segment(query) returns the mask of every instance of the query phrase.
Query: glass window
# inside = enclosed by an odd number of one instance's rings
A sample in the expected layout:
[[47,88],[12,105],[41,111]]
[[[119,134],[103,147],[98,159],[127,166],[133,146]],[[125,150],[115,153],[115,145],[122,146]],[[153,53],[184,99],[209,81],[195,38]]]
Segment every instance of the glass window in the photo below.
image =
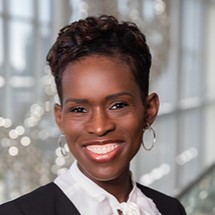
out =
[[[201,109],[197,108],[198,109],[192,109],[184,111],[182,111],[179,115],[179,120],[178,118],[179,123],[178,132],[178,139],[177,148],[178,154],[176,158],[176,161],[178,165],[179,171],[178,180],[178,185],[180,188],[185,186],[190,182],[196,178],[199,174],[201,170],[200,166],[201,158],[202,144],[201,146],[203,139],[202,118]],[[191,168],[192,170],[192,174],[190,174]]]
[[8,3],[9,13],[10,15],[15,16],[27,18],[33,18],[34,14],[33,5],[33,0],[21,0],[23,1],[17,0],[10,0],[8,1],[9,5]]
[[[0,114],[6,127],[0,128],[0,158],[0,163],[4,163],[4,167],[0,169],[0,202],[3,202],[30,190],[34,187],[38,187],[45,180],[50,181],[51,167],[45,170],[48,174],[44,178],[44,173],[38,165],[45,167],[47,163],[40,162],[37,164],[36,160],[40,160],[48,152],[51,154],[50,146],[43,141],[43,145],[46,150],[41,149],[38,145],[44,137],[44,134],[47,129],[47,125],[46,121],[52,122],[49,127],[53,129],[53,120],[48,121],[51,117],[48,112],[43,111],[43,104],[49,101],[51,96],[47,96],[44,90],[46,86],[43,80],[44,72],[45,57],[51,44],[52,34],[51,35],[53,25],[50,12],[52,8],[51,0],[0,0],[0,8],[2,1],[8,9],[4,11],[4,16],[0,14],[0,97],[1,101]],[[24,135],[29,137],[33,146],[33,150],[20,144],[21,135],[15,139],[8,133],[20,125],[25,131]],[[15,180],[17,173],[21,171],[22,165],[26,165],[26,160],[29,160],[28,164],[31,166],[32,172],[26,173],[27,177],[22,177],[22,182]],[[33,112],[31,108],[35,104],[42,104],[40,111]],[[15,147],[16,151],[10,152],[8,142],[10,141]],[[54,164],[55,155],[52,150],[53,159],[50,156],[50,167]],[[31,160],[32,154],[37,154],[40,158]],[[50,138],[47,134],[45,138]],[[21,169],[17,168],[17,163]],[[47,142],[53,142],[48,139]],[[4,118],[9,118],[5,121]],[[34,153],[36,151],[39,153]]]
[[[174,183],[175,179],[174,179],[176,171],[175,170],[175,164],[174,160],[175,160],[177,148],[177,125],[176,116],[174,115],[166,115],[168,116],[158,118],[153,126],[157,134],[157,140],[155,148],[156,152],[157,150],[157,155],[154,155],[160,158],[156,168],[155,169],[157,172],[157,174],[154,174],[155,179],[157,177],[153,186],[158,189],[166,193],[171,194],[171,191],[175,189],[174,188],[175,184]],[[153,155],[151,158],[151,162],[153,161],[154,157]]]
[[50,27],[47,25],[42,25],[41,28],[41,35],[45,40],[45,38],[50,39]]
[[[3,46],[4,48],[3,43],[4,45],[3,40],[3,29],[2,20],[0,16],[0,48],[1,46],[0,51],[0,68],[1,68],[3,61],[3,53],[4,49]],[[2,72],[1,71],[3,70],[0,70],[0,75]]]
[[33,46],[35,38],[34,39],[33,32],[33,27],[31,24],[14,20],[10,22],[9,27],[9,55],[11,67],[11,73],[15,74],[17,73],[22,74],[31,72],[26,70],[28,66],[32,61],[33,55],[32,57],[33,50]]
[[[3,56],[4,48],[3,43],[4,45],[3,40],[3,31],[2,20],[0,17],[0,48],[1,46],[0,51],[0,98],[3,98],[4,94],[5,78],[5,73],[3,67]],[[2,114],[1,111],[3,110],[0,110],[0,115]],[[1,99],[2,101],[4,100],[2,99]],[[1,107],[0,109],[2,109]]]
[[199,76],[200,71],[200,67],[199,62],[197,62],[196,54],[198,54],[190,50],[187,49],[183,51],[182,55],[182,59],[181,70],[179,74],[179,78],[181,83],[180,86],[180,91],[181,97],[182,99],[187,98],[198,97],[200,93],[201,88],[200,87],[200,74]]
[[205,38],[206,46],[206,63],[205,63],[207,71],[207,75],[206,79],[207,83],[206,84],[207,92],[207,96],[210,98],[215,98],[215,74],[214,70],[215,66],[214,55],[215,57],[215,42],[214,44],[215,32],[214,24],[215,16],[215,3],[210,3],[211,4],[208,4],[207,12],[208,10],[207,28],[208,32],[206,35],[206,40]]
[[[32,102],[32,93],[35,93],[35,86],[32,87],[34,88],[16,88],[14,87],[11,92],[12,96],[11,105],[12,107],[16,107],[16,111],[14,111],[11,113],[13,120],[14,121],[18,122],[22,122],[25,115],[29,110],[29,107]],[[26,81],[24,78],[23,81]],[[21,100],[19,99],[22,98]],[[29,81],[28,79],[27,81]],[[20,114],[17,114],[18,113]]]
[[200,65],[201,61],[199,59],[199,53],[201,53],[201,47],[199,42],[200,28],[196,23],[199,19],[200,15],[200,7],[199,1],[195,1],[191,0],[192,1],[183,1],[182,27],[182,36],[181,41],[182,45],[181,54],[181,70],[179,74],[178,74],[180,82],[181,90],[180,88],[181,94],[181,98],[198,97],[201,89],[199,86],[200,82]]
[[[157,139],[156,143],[152,151],[148,152],[141,148],[138,154],[136,163],[136,171],[137,177],[142,184],[152,186],[158,189],[170,194],[174,187],[175,162],[172,162],[175,160],[176,144],[176,119],[174,115],[169,115],[167,116],[158,118],[153,126],[154,130],[156,131]],[[146,137],[146,143],[151,143],[152,139],[153,140],[151,135],[149,135],[148,141]]]
[[205,141],[204,139],[205,147],[205,152],[204,161],[206,166],[208,166],[214,163],[215,161],[214,150],[215,152],[215,146],[214,142],[215,138],[214,126],[215,114],[215,105],[213,104],[212,104],[207,107],[206,107],[204,111],[205,111],[205,129],[204,127],[205,135]]
[[39,19],[41,23],[46,23],[50,21],[51,6],[50,1],[51,0],[39,0]]
[[189,110],[183,111],[180,113],[179,120],[179,127],[180,133],[179,140],[180,138],[180,143],[178,146],[179,152],[182,152],[187,149],[194,146],[198,145],[199,141],[201,140],[201,136],[202,134],[195,132],[201,130],[201,122],[202,118],[200,117],[201,115],[201,113],[199,109],[191,109]]
[[[151,87],[152,89],[159,93],[160,100],[162,101],[161,104],[160,111],[163,112],[169,111],[169,107],[170,109],[173,102],[174,104],[176,89],[176,85],[175,74],[170,70],[166,69],[166,71],[162,71],[162,73],[158,74],[156,78],[155,76],[153,81],[152,79]],[[153,72],[152,70],[152,74],[153,76]]]
[[143,4],[143,15],[145,19],[147,22],[151,22],[153,20],[154,16],[154,10],[153,12],[154,8],[154,2],[150,0],[145,0]]
[[0,14],[3,10],[3,4],[2,0],[0,0]]

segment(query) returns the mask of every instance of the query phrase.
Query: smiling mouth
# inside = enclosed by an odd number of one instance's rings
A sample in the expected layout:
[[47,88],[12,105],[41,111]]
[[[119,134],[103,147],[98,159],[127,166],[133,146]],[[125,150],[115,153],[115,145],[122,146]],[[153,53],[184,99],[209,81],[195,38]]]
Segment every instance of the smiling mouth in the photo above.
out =
[[92,152],[99,155],[106,154],[113,151],[118,147],[119,147],[119,144],[113,143],[109,144],[101,145],[92,145],[86,146],[87,149]]

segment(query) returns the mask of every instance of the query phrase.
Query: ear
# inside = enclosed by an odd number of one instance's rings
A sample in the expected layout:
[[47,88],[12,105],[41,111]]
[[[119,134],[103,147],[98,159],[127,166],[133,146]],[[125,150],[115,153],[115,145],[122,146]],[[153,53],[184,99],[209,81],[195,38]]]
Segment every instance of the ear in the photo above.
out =
[[56,103],[55,102],[54,109],[54,114],[56,123],[61,132],[63,133],[62,126],[62,109],[61,105],[60,105]]
[[158,113],[159,107],[160,104],[158,95],[155,93],[151,93],[153,94],[148,95],[145,102],[145,124],[149,123],[147,124],[151,125],[153,123],[156,118]]

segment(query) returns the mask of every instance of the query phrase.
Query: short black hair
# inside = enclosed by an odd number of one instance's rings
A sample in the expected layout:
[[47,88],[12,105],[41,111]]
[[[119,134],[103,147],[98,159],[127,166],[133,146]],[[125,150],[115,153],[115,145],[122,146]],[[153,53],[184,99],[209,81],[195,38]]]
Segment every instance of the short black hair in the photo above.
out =
[[67,65],[84,57],[92,55],[98,55],[119,57],[122,60],[129,66],[134,76],[136,82],[140,89],[142,99],[145,100],[148,94],[149,88],[149,75],[151,64],[151,54],[148,45],[147,45],[145,36],[133,22],[120,22],[113,16],[102,15],[98,17],[92,16],[74,22],[61,29],[56,41],[51,48],[47,56],[47,61],[54,77],[60,101],[62,102],[62,75]]

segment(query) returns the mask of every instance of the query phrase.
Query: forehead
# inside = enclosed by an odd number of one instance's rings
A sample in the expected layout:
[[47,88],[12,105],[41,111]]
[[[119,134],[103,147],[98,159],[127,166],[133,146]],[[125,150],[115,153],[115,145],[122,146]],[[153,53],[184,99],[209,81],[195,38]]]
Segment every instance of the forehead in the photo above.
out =
[[68,65],[65,70],[63,74],[62,80],[63,98],[65,99],[69,97],[84,98],[94,100],[106,97],[112,94],[123,92],[127,92],[139,95],[139,88],[134,79],[131,71],[128,65],[123,61],[117,58],[96,56],[89,56]]
[[[92,79],[97,79],[99,78],[104,81],[114,77],[120,77],[116,80],[120,81],[124,79],[124,82],[126,79],[133,80],[133,75],[131,71],[129,66],[126,63],[126,62],[116,57],[102,56],[92,55],[94,56],[90,56],[82,58],[76,61],[71,63],[68,65],[63,73],[63,78],[62,76],[63,81],[69,80],[67,79],[69,78],[71,82],[74,79],[79,82],[83,79],[90,81]],[[90,80],[87,79],[90,78]],[[123,78],[122,76],[123,73]]]

